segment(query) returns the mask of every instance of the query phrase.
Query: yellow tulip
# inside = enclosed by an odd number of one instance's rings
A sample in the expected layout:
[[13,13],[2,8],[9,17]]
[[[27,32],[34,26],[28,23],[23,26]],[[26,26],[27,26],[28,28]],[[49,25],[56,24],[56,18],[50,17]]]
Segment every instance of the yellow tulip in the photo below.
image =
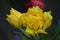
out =
[[10,13],[10,15],[7,15],[7,16],[6,20],[12,25],[17,28],[20,26],[19,23],[19,19],[22,14],[15,10],[16,9],[11,8]]
[[[45,12],[44,13],[42,9],[41,9],[37,6],[35,7],[29,8],[27,12],[27,16],[28,14],[27,19],[28,19],[27,22],[28,20],[27,25],[26,32],[31,35],[34,35],[36,33],[41,33],[48,34],[48,33],[44,31],[48,28],[49,28],[49,27],[51,24],[51,22],[53,18],[51,15],[51,11]],[[28,29],[27,30],[27,28],[28,28]]]
[[26,28],[25,31],[26,33],[34,36],[34,35],[39,33],[48,34],[48,33],[44,31],[48,28],[49,28],[52,22],[53,16],[52,18],[51,11],[45,12],[43,12],[43,10],[37,6],[33,6],[32,8],[29,8],[27,12],[22,14],[14,9],[12,7],[10,11],[11,14],[9,16],[8,14],[6,20],[12,25],[17,28],[21,27],[19,26],[24,26]]

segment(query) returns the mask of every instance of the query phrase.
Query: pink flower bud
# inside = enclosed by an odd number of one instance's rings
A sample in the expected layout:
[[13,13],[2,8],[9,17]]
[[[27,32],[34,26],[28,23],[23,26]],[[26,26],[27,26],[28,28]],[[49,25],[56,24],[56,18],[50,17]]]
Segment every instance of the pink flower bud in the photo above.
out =
[[43,9],[44,9],[45,6],[43,0],[30,0],[30,2],[29,3],[25,3],[26,7],[28,8],[34,6],[38,6]]

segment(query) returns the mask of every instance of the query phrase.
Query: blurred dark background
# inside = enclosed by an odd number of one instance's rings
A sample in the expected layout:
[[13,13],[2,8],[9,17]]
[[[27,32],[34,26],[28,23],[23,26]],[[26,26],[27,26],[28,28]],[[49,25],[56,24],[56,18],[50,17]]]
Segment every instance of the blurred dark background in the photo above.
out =
[[[9,11],[11,7],[12,7],[17,10],[21,12],[26,12],[27,10],[27,8],[26,8],[24,3],[27,2],[29,2],[29,0],[0,0],[0,40],[4,40],[8,39],[9,40],[13,40],[14,35],[13,31],[16,31],[16,29],[9,24],[5,19],[6,18],[6,14],[9,14]],[[57,24],[60,17],[60,4],[59,6],[60,1],[58,0],[44,0],[45,4],[45,9],[44,10],[46,11],[51,10],[52,11],[53,21],[52,26],[47,30],[49,34],[48,33],[47,37],[50,38],[54,35]]]

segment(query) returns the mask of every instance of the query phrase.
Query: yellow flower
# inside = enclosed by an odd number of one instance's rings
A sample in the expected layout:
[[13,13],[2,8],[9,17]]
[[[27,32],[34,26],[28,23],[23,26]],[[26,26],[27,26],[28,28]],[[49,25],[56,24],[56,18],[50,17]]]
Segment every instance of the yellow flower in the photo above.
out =
[[27,22],[26,20],[27,26],[27,27],[25,31],[27,31],[25,32],[31,35],[35,35],[37,32],[37,34],[40,33],[48,34],[48,33],[44,31],[48,28],[49,28],[49,27],[51,24],[52,19],[51,12],[52,11],[45,12],[44,13],[42,9],[41,9],[37,6],[35,7],[29,8],[27,12],[28,17],[27,15]]
[[17,28],[20,26],[19,23],[19,21],[18,21],[20,17],[22,14],[14,9],[12,8],[11,7],[10,14],[9,16],[8,14],[6,20],[12,25]]
[[19,26],[24,26],[26,28],[25,31],[26,33],[34,36],[36,34],[43,33],[44,34],[48,34],[48,33],[44,31],[48,28],[49,28],[52,22],[53,17],[51,15],[51,11],[45,12],[43,12],[43,10],[37,6],[33,6],[35,7],[29,8],[27,12],[22,14],[14,9],[12,7],[10,11],[11,14],[9,16],[8,14],[6,20],[12,25],[17,28],[21,27]]
[[28,18],[27,22],[28,20],[27,24],[26,33],[30,34],[31,35],[35,35],[36,33],[39,34],[37,33],[42,33],[46,34],[45,31],[38,31],[40,30],[44,30],[42,29],[43,25],[43,19],[40,19],[40,17],[31,16],[31,14],[29,18],[28,16]]

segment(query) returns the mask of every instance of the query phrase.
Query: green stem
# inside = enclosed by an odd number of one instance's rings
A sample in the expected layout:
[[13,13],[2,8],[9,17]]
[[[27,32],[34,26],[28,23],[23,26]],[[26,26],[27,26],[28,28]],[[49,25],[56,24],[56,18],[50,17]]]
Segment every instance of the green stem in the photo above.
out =
[[37,34],[36,33],[35,40],[39,40],[39,35]]

